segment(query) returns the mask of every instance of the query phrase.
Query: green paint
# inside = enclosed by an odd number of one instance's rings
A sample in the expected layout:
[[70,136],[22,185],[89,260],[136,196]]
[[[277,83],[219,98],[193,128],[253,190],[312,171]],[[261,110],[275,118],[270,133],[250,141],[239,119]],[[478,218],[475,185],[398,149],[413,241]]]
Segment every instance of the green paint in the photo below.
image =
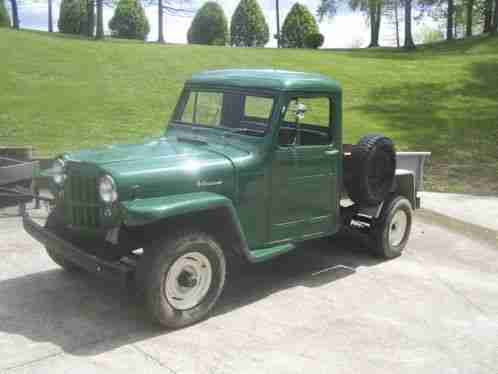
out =
[[[57,201],[64,207],[66,223],[85,232],[103,232],[122,225],[136,228],[166,219],[218,209],[225,209],[231,222],[219,222],[223,229],[233,231],[241,243],[239,252],[250,262],[263,261],[292,250],[297,242],[311,238],[334,234],[339,228],[339,197],[342,174],[342,153],[341,90],[337,82],[321,75],[267,70],[231,70],[197,74],[187,82],[164,136],[138,144],[118,145],[64,154],[67,175],[64,192]],[[108,205],[99,200],[97,187],[99,178],[106,174],[112,175],[118,191],[119,201]],[[322,103],[323,107],[314,107],[299,123],[295,114],[288,113],[289,104],[296,100],[303,103],[312,102]],[[190,91],[205,91],[219,93],[220,99],[190,104]],[[184,110],[190,111],[187,118],[203,118],[215,121],[215,125],[192,125],[182,122]],[[255,110],[254,101],[262,96],[266,98],[266,110]],[[312,126],[318,117],[321,121]]]

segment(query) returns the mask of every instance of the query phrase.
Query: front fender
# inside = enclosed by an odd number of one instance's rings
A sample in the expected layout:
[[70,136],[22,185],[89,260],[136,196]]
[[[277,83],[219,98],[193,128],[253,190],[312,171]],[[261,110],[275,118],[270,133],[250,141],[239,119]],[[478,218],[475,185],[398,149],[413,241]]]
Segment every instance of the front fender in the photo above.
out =
[[232,218],[236,218],[237,216],[231,200],[224,196],[218,194],[207,192],[197,192],[170,196],[140,199],[122,203],[124,220],[125,225],[130,226],[140,226],[171,217],[196,212],[219,208],[226,208],[230,211]]

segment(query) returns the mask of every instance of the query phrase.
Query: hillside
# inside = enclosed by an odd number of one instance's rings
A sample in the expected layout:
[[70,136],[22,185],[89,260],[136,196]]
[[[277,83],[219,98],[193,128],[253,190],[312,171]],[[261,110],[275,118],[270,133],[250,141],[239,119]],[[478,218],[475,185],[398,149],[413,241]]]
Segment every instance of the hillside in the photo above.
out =
[[424,47],[413,53],[387,49],[347,51],[319,51],[256,49],[148,44],[120,41],[96,42],[41,33],[0,29],[0,144],[33,144],[42,155],[52,155],[61,151],[117,142],[128,142],[160,134],[172,110],[183,83],[192,73],[208,69],[249,67],[286,69],[324,73],[340,81],[344,90],[344,132],[347,141],[356,142],[361,135],[374,132],[383,133],[393,138],[400,150],[425,150],[433,152],[426,188],[436,190],[498,193],[498,38],[474,38],[470,40],[436,44]]

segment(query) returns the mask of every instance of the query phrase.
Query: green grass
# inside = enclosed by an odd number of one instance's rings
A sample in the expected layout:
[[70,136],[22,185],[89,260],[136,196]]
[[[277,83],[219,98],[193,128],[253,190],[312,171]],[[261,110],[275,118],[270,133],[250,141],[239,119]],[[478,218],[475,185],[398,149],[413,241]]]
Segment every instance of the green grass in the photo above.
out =
[[146,44],[134,42],[109,41],[97,42],[26,31],[18,32],[0,29],[0,144],[7,145],[33,144],[40,155],[52,155],[62,151],[118,142],[131,142],[161,133],[171,113],[183,83],[192,73],[209,69],[250,67],[287,69],[322,73],[340,80],[344,90],[344,132],[346,141],[355,142],[364,134],[375,132],[383,133],[393,138],[399,150],[429,151],[433,153],[428,169],[427,189],[435,190],[498,193],[498,38],[487,37],[425,46],[412,53],[383,48],[375,50],[335,51],[280,50]]

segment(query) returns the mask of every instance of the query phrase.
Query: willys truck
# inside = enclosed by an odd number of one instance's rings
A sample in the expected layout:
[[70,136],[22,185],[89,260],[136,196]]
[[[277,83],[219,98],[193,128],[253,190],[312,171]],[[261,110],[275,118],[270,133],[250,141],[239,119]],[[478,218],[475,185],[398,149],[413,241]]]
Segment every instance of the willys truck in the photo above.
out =
[[191,324],[205,317],[218,300],[223,289],[229,264],[238,261],[249,263],[266,261],[293,250],[302,241],[335,235],[345,227],[355,227],[368,237],[369,247],[374,255],[389,259],[399,256],[407,244],[412,224],[412,210],[418,207],[419,172],[396,169],[396,152],[392,141],[383,135],[365,135],[356,145],[343,144],[342,119],[342,90],[337,82],[323,75],[271,70],[219,70],[197,74],[187,81],[163,136],[140,144],[107,146],[100,149],[79,151],[58,156],[49,170],[53,200],[50,213],[43,225],[25,213],[23,223],[25,230],[44,245],[49,256],[59,265],[69,271],[83,270],[106,277],[134,282],[151,317],[162,325],[175,328]]

